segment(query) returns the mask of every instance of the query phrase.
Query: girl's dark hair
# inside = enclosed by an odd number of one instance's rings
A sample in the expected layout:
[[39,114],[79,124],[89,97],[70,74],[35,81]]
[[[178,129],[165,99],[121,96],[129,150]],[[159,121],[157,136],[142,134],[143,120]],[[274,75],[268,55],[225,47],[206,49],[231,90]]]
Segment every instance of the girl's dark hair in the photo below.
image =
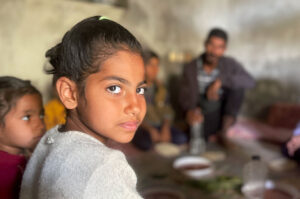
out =
[[159,57],[154,51],[147,49],[144,50],[142,55],[143,59],[145,65],[149,63],[147,62],[149,62],[151,58],[155,58],[159,59]]
[[37,94],[41,96],[41,94],[35,87],[31,85],[30,81],[24,80],[19,79],[19,78],[8,76],[4,76],[0,77],[0,120],[1,124],[5,125],[4,119],[7,113],[15,106],[18,99],[27,94]]
[[95,16],[83,20],[70,29],[64,36],[61,42],[46,52],[46,57],[48,57],[53,68],[45,71],[49,74],[53,74],[54,83],[60,77],[64,76],[70,79],[76,83],[81,91],[84,89],[84,81],[90,74],[98,72],[102,63],[110,57],[120,50],[128,50],[142,55],[141,45],[133,35],[126,29],[119,24],[108,19],[99,16]]

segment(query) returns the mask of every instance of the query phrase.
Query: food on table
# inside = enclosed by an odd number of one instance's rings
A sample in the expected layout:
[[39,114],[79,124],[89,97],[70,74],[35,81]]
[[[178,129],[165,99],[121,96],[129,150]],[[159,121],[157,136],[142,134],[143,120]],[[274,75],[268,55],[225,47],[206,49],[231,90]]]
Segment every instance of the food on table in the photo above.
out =
[[189,156],[183,156],[176,159],[173,163],[173,168],[179,171],[189,177],[195,179],[201,179],[208,178],[212,177],[214,172],[214,168],[212,162],[206,158],[198,156],[191,156],[187,155]]
[[187,165],[183,165],[179,167],[176,168],[179,170],[184,170],[182,171],[189,170],[195,170],[206,169],[212,166],[205,164],[189,164]]

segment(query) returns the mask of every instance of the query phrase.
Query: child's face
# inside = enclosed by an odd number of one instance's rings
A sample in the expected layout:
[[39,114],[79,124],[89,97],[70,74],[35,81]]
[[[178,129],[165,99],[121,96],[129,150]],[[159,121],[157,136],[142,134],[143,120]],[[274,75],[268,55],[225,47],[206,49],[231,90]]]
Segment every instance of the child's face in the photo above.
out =
[[33,149],[45,131],[45,127],[43,119],[43,111],[42,100],[39,94],[26,94],[17,100],[16,104],[6,115],[4,119],[4,125],[0,123],[0,149],[12,154],[17,154],[21,153],[25,149]]
[[146,65],[146,69],[147,81],[153,82],[156,78],[159,71],[159,60],[156,58],[154,57],[150,59],[148,64]]
[[136,130],[141,123],[146,113],[146,105],[144,96],[145,86],[145,71],[143,62],[140,55],[127,51],[120,51],[102,63],[101,67],[99,72],[89,75],[86,80],[85,91],[85,100],[79,96],[78,109],[77,107],[78,116],[81,122],[79,125],[82,125],[79,129],[95,137],[100,141],[104,141],[103,137],[111,139],[118,142],[125,143],[131,141],[134,135]]

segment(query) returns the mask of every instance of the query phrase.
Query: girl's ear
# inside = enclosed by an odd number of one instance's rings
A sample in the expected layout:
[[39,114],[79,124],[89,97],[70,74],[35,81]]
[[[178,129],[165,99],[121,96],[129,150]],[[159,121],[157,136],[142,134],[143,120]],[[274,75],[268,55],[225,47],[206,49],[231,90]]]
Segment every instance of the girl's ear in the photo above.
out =
[[66,77],[61,77],[57,80],[56,85],[56,89],[59,97],[61,101],[67,109],[74,109],[77,107],[78,103],[78,93],[77,87],[75,82]]

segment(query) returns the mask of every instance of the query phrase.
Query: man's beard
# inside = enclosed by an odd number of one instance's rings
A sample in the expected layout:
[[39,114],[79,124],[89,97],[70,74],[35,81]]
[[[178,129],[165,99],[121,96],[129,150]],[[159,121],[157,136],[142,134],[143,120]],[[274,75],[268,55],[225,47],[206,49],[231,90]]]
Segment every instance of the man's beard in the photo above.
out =
[[209,65],[214,65],[218,63],[219,57],[211,53],[206,53],[205,56],[205,62]]

